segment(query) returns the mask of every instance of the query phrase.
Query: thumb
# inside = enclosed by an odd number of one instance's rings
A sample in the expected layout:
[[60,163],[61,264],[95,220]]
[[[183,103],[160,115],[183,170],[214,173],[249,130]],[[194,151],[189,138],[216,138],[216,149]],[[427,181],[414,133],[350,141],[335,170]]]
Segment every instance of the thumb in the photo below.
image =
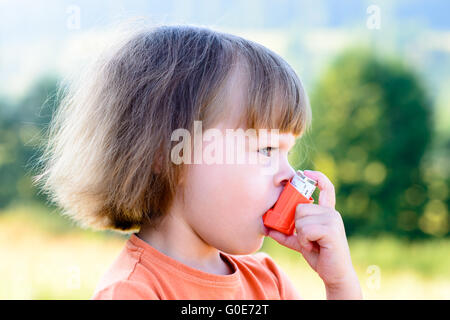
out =
[[294,250],[301,252],[301,247],[298,239],[296,235],[287,235],[273,229],[270,229],[267,235],[282,245]]
[[270,229],[267,235],[282,245],[301,253],[304,258],[313,270],[316,270],[317,265],[317,261],[319,253],[318,245],[311,243],[306,247],[301,246],[296,234],[288,236],[276,230]]

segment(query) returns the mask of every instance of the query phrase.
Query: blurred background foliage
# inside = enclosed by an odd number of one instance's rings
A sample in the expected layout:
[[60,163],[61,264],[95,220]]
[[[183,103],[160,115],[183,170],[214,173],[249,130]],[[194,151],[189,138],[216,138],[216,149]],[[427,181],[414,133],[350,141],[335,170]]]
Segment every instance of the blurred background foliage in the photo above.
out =
[[[46,141],[45,132],[61,97],[58,93],[62,78],[82,65],[85,58],[96,52],[98,43],[110,39],[108,34],[93,27],[106,24],[114,14],[129,15],[152,13],[155,20],[167,14],[164,23],[184,23],[203,24],[259,42],[280,54],[293,66],[306,86],[313,112],[312,128],[296,145],[289,159],[295,169],[309,169],[323,171],[335,185],[337,198],[336,208],[343,216],[353,261],[366,298],[397,299],[450,298],[450,241],[449,237],[450,141],[450,25],[447,15],[449,4],[445,1],[348,1],[344,3],[326,0],[309,1],[249,2],[204,1],[181,1],[127,3],[131,9],[126,13],[122,2],[86,2],[48,1],[43,6],[30,2],[24,8],[13,1],[3,1],[0,14],[0,183],[0,299],[89,299],[100,277],[120,251],[127,237],[111,232],[97,232],[81,229],[63,216],[31,183],[40,149]],[[298,254],[266,237],[262,249],[275,258],[306,299],[324,299],[325,295],[321,281]],[[380,5],[382,16],[382,30],[371,30],[366,27],[366,8],[373,3]],[[71,29],[65,23],[76,8],[81,15],[80,29]],[[318,200],[318,191],[312,196]]]
[[13,105],[5,99],[0,99],[0,188],[0,208],[5,208],[12,203],[23,202],[35,202],[45,203],[46,199],[34,187],[31,180],[33,161],[41,154],[38,148],[45,143],[45,131],[51,119],[52,114],[58,104],[57,98],[58,80],[57,76],[46,75],[39,78],[26,96]]
[[311,102],[313,113],[309,161],[304,161],[301,165],[323,171],[334,183],[337,196],[336,209],[344,216],[347,234],[371,236],[386,233],[411,239],[448,236],[448,207],[450,199],[448,191],[450,181],[445,168],[435,168],[430,160],[434,152],[432,143],[434,132],[433,103],[423,84],[423,80],[412,67],[405,64],[397,58],[382,57],[367,48],[353,49],[340,54],[323,74],[312,93]]

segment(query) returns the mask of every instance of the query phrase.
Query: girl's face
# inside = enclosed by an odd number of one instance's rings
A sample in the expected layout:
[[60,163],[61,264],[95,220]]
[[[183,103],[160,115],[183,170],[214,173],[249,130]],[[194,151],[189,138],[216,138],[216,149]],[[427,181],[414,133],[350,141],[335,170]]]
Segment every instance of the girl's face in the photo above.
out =
[[[261,135],[256,144],[249,137],[245,135],[245,152],[243,152],[244,163],[238,163],[236,155],[240,147],[235,136],[227,134],[227,129],[235,128],[244,110],[245,90],[247,86],[244,68],[236,68],[227,86],[226,105],[220,106],[229,113],[214,129],[221,132],[222,144],[216,138],[206,139],[207,129],[203,134],[202,150],[204,155],[215,154],[212,150],[211,143],[223,146],[222,159],[220,163],[212,161],[207,163],[203,160],[200,164],[185,164],[185,176],[181,185],[185,196],[185,202],[181,204],[181,213],[186,222],[205,243],[221,251],[231,254],[249,254],[259,250],[263,242],[265,227],[262,218],[265,212],[274,205],[288,180],[294,175],[295,171],[288,162],[288,153],[295,143],[296,136],[288,133],[277,134],[272,130],[267,130],[268,135]],[[227,163],[226,158],[228,145],[235,150],[235,161]],[[273,152],[269,147],[278,147],[278,152]],[[275,144],[278,137],[278,146]]]
[[[294,175],[295,171],[288,162],[288,153],[295,143],[295,136],[291,134],[276,134],[272,133],[265,139],[261,139],[256,146],[249,143],[249,136],[245,137],[245,160],[243,165],[235,160],[230,164],[226,162],[226,147],[228,142],[232,146],[237,146],[232,141],[237,141],[236,137],[226,134],[225,124],[215,128],[222,131],[224,149],[222,163],[206,164],[204,160],[199,164],[188,164],[183,185],[185,192],[185,205],[182,211],[187,222],[203,241],[220,250],[230,254],[249,254],[258,250],[263,243],[265,227],[262,218],[265,212],[274,205],[288,180]],[[279,138],[278,152],[267,147],[276,146],[270,138]],[[214,140],[203,142],[203,152]],[[254,156],[258,161],[250,163],[249,156]],[[239,148],[235,147],[235,154]]]

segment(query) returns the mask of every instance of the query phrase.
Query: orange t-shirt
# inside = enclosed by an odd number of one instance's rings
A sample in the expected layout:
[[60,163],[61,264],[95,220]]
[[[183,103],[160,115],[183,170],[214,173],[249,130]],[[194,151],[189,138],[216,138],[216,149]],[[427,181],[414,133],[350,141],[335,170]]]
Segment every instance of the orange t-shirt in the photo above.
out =
[[173,300],[261,300],[265,299],[282,300],[296,300],[301,298],[286,274],[279,268],[267,253],[261,252],[251,255],[231,255],[220,252],[221,257],[232,267],[233,273],[228,275],[221,275],[209,273],[188,266],[162,253],[132,233],[120,254],[98,284],[92,299],[150,299]]

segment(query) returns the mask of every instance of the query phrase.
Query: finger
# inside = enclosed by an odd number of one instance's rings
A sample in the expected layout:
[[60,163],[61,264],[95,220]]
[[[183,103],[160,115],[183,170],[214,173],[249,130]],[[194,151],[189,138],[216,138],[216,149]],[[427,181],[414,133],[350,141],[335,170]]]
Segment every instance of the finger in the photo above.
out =
[[320,247],[323,248],[329,248],[329,244],[327,244],[327,239],[326,239],[328,235],[327,230],[329,229],[325,226],[323,225],[319,225],[315,224],[317,225],[309,225],[302,228],[301,229],[300,237],[303,239],[301,240],[307,242],[305,241],[317,242]]
[[297,229],[303,226],[314,224],[325,225],[325,226],[329,224],[330,218],[328,215],[307,215],[299,218],[295,220],[295,228]]
[[[295,229],[297,233],[298,240],[303,247],[308,247],[312,246],[312,242],[320,239],[320,234],[321,236],[324,231],[323,227],[326,227],[318,223],[310,222],[304,222],[300,219],[295,221]],[[319,230],[322,233],[318,234]]]
[[308,240],[305,235],[302,231],[298,231],[301,229],[296,229],[296,234],[297,240],[302,248],[303,248],[307,251],[311,251],[313,248],[313,243],[309,241]]
[[326,175],[319,171],[303,170],[304,174],[308,177],[317,181],[318,183],[317,187],[319,188],[320,192],[318,204],[321,205],[332,208],[334,209],[336,201],[335,190],[334,186]]
[[296,233],[298,241],[299,242],[301,247],[303,248],[308,252],[313,250],[313,249],[318,245],[313,242],[308,240],[305,233],[303,232],[298,232]]
[[316,226],[316,225],[326,227],[329,220],[328,216],[322,215],[308,215],[310,216],[305,216],[295,221],[295,229],[298,240],[301,246],[309,251],[313,250],[318,244],[316,244],[311,240],[307,239],[307,234],[303,231],[308,229],[308,228]]
[[323,206],[315,204],[309,203],[301,203],[296,206],[295,217],[295,219],[298,219],[302,217],[313,215],[319,215],[328,213],[330,210],[330,208]]

